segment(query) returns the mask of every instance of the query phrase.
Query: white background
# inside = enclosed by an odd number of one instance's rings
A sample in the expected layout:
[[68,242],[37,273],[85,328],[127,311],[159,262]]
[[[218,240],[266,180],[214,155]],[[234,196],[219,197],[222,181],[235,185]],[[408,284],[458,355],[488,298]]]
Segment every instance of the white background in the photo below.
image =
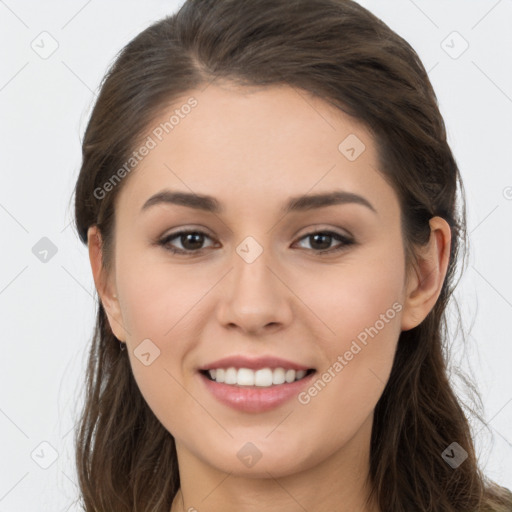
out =
[[[92,332],[95,311],[94,288],[86,251],[72,228],[72,191],[79,170],[81,155],[80,142],[99,84],[114,56],[128,41],[154,21],[175,11],[182,1],[70,0],[33,1],[0,0],[0,44],[2,49],[0,67],[0,229],[1,233],[0,296],[1,334],[0,385],[0,511],[75,511],[77,493],[72,432],[84,383],[84,366]],[[481,465],[488,477],[512,489],[512,337],[510,333],[512,313],[512,187],[512,2],[508,0],[435,0],[360,0],[363,5],[380,17],[417,49],[433,84],[448,129],[449,141],[463,176],[467,194],[471,248],[467,270],[457,293],[466,333],[465,349],[458,341],[453,348],[452,364],[470,373],[484,401],[484,416],[490,430],[472,420]],[[44,264],[31,251],[42,237],[50,238],[58,252]],[[52,47],[47,31],[59,46],[47,59],[40,58],[31,45]],[[452,380],[464,401],[469,396],[454,373]],[[59,458],[45,470],[39,465],[51,462],[52,446]],[[464,53],[453,59],[464,47],[464,39],[470,45]],[[452,314],[452,328],[459,333]]]

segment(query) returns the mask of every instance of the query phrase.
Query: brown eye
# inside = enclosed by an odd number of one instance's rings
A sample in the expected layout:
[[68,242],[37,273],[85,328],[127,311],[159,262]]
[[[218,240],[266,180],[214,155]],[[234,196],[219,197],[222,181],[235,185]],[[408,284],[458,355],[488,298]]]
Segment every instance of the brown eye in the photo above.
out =
[[[198,254],[208,247],[203,246],[206,239],[211,239],[211,237],[202,231],[194,231],[181,231],[168,235],[157,243],[162,246],[167,250],[173,253],[180,254]],[[353,239],[336,232],[328,231],[317,231],[303,236],[300,240],[308,240],[310,244],[310,250],[319,254],[333,253],[342,250],[355,243]],[[333,241],[338,241],[338,246],[332,247]],[[178,242],[181,247],[174,246]]]
[[[204,249],[203,245],[206,238],[210,238],[207,234],[201,231],[182,231],[168,235],[158,243],[162,246],[173,253],[199,253]],[[172,245],[170,242],[177,239],[181,246],[177,248]]]
[[[327,253],[332,253],[346,248],[346,247],[355,243],[353,240],[341,234],[330,231],[318,231],[316,232],[310,233],[302,237],[301,240],[308,239],[312,250],[320,254]],[[337,240],[340,244],[336,247],[331,247],[333,240]]]

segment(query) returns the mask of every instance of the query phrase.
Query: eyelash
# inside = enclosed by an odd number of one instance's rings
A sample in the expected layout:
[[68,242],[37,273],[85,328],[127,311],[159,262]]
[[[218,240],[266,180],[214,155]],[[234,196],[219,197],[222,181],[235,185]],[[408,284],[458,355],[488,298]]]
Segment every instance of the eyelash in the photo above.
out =
[[[207,233],[199,230],[183,230],[178,232],[168,235],[157,242],[158,245],[174,254],[189,255],[194,255],[201,254],[206,248],[195,250],[188,250],[176,249],[170,245],[170,241],[180,237],[180,236],[189,234],[202,235],[211,238]],[[305,249],[310,250],[317,254],[322,255],[335,253],[344,250],[349,246],[355,244],[355,240],[333,231],[321,230],[305,234],[299,240],[321,234],[330,236],[338,241],[342,242],[340,246],[334,248],[318,251],[313,250],[315,249]]]

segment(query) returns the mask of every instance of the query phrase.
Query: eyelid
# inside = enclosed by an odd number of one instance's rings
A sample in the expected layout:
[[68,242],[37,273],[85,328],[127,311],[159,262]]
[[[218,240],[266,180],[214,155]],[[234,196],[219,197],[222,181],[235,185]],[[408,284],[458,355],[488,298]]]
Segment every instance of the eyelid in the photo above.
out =
[[355,240],[355,238],[350,231],[344,228],[330,226],[328,225],[318,224],[301,229],[295,236],[295,238],[303,238],[304,236],[311,235],[321,232],[322,233],[326,232],[338,234],[338,235],[348,239]]

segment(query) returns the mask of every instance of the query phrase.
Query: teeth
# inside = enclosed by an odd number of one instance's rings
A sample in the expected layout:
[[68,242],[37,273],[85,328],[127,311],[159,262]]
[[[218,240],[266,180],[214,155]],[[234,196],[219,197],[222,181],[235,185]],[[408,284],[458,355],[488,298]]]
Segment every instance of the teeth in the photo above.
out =
[[226,370],[225,375],[224,382],[227,384],[237,384],[237,371],[235,368],[231,367]]
[[[273,371],[268,368],[263,368],[265,369],[260,369],[255,372],[251,370],[246,370],[254,374],[254,385],[261,387],[269,387],[273,385]],[[238,371],[240,372],[242,370],[242,369]]]
[[246,386],[269,387],[273,385],[278,385],[286,383],[291,383],[297,380],[303,379],[307,372],[304,370],[298,370],[278,368],[273,369],[269,368],[264,368],[256,370],[245,368],[240,368],[230,367],[226,369],[221,368],[208,370],[211,379],[217,382],[233,385]]
[[275,385],[279,385],[284,383],[285,381],[285,370],[282,368],[276,368],[273,372],[272,379],[272,383]]
[[289,383],[293,382],[295,379],[295,370],[291,369],[286,371],[285,378],[286,382]]
[[248,386],[253,386],[255,383],[255,373],[252,371],[248,369],[242,368],[240,368],[237,373],[237,379],[235,383],[239,385]]

